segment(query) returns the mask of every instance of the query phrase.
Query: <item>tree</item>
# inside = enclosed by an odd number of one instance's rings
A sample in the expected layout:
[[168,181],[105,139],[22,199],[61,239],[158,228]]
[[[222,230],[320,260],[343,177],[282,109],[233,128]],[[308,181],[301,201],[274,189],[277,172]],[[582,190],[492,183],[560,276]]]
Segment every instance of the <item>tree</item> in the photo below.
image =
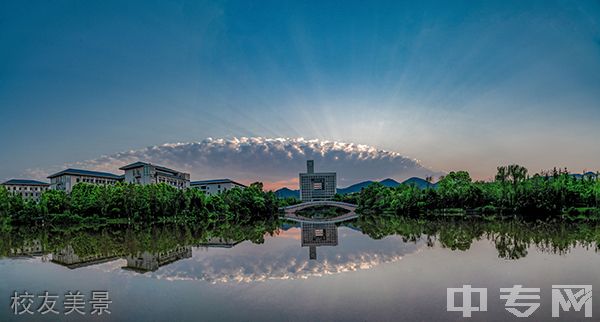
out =
[[473,190],[471,177],[467,171],[458,171],[456,172],[451,172],[438,182],[438,192],[441,198],[441,203],[447,208],[462,208],[469,205],[469,201],[471,200]]
[[69,209],[69,204],[68,195],[64,191],[54,190],[47,190],[42,193],[40,200],[40,209],[44,215],[53,214],[61,214],[67,212]]

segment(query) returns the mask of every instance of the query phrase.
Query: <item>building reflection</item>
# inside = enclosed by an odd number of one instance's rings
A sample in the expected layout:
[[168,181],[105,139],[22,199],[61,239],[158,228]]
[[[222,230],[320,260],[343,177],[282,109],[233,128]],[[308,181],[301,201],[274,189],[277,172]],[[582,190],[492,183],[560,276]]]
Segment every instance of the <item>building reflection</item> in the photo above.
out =
[[151,252],[147,251],[139,252],[134,255],[132,254],[125,257],[127,264],[123,269],[136,271],[142,273],[154,271],[163,266],[182,259],[191,258],[192,256],[192,246],[179,246],[168,250],[159,252]]
[[301,222],[301,247],[309,247],[309,257],[312,261],[317,259],[317,247],[322,246],[338,246],[338,235],[337,226],[333,223],[323,223]]
[[231,248],[240,243],[241,241],[229,238],[215,237],[211,237],[205,242],[200,243],[196,245],[197,247],[206,249],[211,248]]
[[119,254],[115,252],[102,252],[84,255],[81,255],[76,252],[72,245],[67,245],[66,247],[58,251],[52,253],[52,262],[59,264],[66,267],[70,269],[74,269],[98,264],[107,262],[120,258]]
[[[66,267],[72,269],[100,264],[119,259],[124,259],[127,263],[122,269],[134,271],[141,273],[156,271],[161,267],[180,260],[192,257],[192,251],[193,247],[197,247],[201,249],[216,248],[231,248],[240,243],[241,241],[228,238],[213,237],[203,242],[193,245],[181,246],[177,246],[173,248],[161,251],[146,250],[132,251],[125,251],[120,247],[114,247],[120,250],[110,251],[106,251],[95,248],[90,251],[86,245],[74,245],[70,244],[60,250],[52,252],[52,262]],[[20,247],[11,249],[9,255],[13,257],[38,255],[43,255],[43,248],[41,244],[37,239],[32,242],[26,243]]]
[[38,257],[41,256],[43,261],[47,261],[47,257],[44,251],[44,247],[39,239],[34,239],[32,240],[26,240],[20,245],[16,247],[11,248],[8,254],[8,257],[19,258],[23,257],[26,258]]

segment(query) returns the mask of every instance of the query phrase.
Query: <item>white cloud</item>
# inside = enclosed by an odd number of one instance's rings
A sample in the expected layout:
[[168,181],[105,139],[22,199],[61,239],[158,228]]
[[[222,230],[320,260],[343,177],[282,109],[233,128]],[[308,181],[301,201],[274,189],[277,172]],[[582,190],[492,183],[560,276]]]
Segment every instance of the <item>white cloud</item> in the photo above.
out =
[[[200,142],[172,143],[105,155],[95,159],[63,165],[63,167],[70,167],[119,173],[118,168],[126,164],[137,161],[145,161],[189,172],[194,180],[221,178],[229,178],[247,183],[257,181],[266,182],[268,187],[293,183],[299,172],[304,172],[306,159],[314,159],[316,171],[334,171],[338,173],[338,186],[345,186],[364,180],[382,179],[389,177],[400,180],[413,176],[441,175],[441,173],[425,168],[416,160],[405,157],[398,153],[378,149],[371,146],[331,141],[309,140],[302,138],[284,138],[243,137],[228,139],[217,139],[209,138]],[[31,177],[41,177],[63,168],[58,166],[45,169],[29,169],[26,173]]]

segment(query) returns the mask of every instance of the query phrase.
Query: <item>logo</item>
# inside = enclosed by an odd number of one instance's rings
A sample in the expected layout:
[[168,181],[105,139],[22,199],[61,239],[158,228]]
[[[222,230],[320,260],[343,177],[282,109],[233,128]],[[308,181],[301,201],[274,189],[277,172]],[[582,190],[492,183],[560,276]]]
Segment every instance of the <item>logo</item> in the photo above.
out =
[[[573,310],[579,312],[583,309],[585,318],[592,318],[592,285],[552,285],[552,317],[560,317],[560,312]],[[487,311],[487,288],[474,288],[470,285],[464,285],[460,288],[447,288],[447,312],[462,312],[462,317],[471,317],[473,312],[483,312]],[[521,285],[514,285],[513,287],[507,288],[500,288],[500,299],[505,301],[505,309],[518,318],[529,317],[540,307],[540,288],[526,288]],[[455,298],[457,293],[462,294],[462,305],[458,306],[455,303]],[[473,294],[479,294],[478,303],[473,303]]]
[[[511,288],[501,288],[500,291],[502,293],[509,293],[500,295],[500,299],[506,300],[506,310],[514,315],[518,317],[528,317],[540,307],[540,302],[522,302],[516,303],[519,301],[540,300],[540,288],[525,288],[521,285],[516,285]],[[518,310],[517,307],[527,307],[527,309],[523,311]],[[520,294],[522,293],[538,293],[536,294]]]
[[584,307],[584,311],[585,317],[592,317],[592,285],[552,285],[552,317],[560,317],[560,308],[564,311],[568,311],[572,308],[578,312]]
[[[447,311],[456,312],[462,312],[463,317],[471,317],[471,312],[480,312],[487,311],[487,288],[472,288],[471,285],[463,285],[463,288],[447,288]],[[456,293],[462,293],[462,306],[456,307],[454,301]],[[479,306],[473,306],[472,299],[472,293],[479,293]]]

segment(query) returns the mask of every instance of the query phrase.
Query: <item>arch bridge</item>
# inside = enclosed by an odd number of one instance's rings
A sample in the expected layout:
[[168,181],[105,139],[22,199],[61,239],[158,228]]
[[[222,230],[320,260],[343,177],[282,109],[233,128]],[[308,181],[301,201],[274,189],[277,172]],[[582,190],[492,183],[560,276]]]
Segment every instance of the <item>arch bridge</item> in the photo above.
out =
[[[315,201],[305,202],[298,204],[280,208],[283,213],[283,218],[294,221],[301,222],[330,223],[335,223],[357,218],[359,218],[355,211],[357,209],[357,205],[343,202],[327,200]],[[317,207],[320,206],[331,206],[341,208],[349,211],[349,213],[331,218],[310,218],[297,215],[296,212],[311,207]]]

